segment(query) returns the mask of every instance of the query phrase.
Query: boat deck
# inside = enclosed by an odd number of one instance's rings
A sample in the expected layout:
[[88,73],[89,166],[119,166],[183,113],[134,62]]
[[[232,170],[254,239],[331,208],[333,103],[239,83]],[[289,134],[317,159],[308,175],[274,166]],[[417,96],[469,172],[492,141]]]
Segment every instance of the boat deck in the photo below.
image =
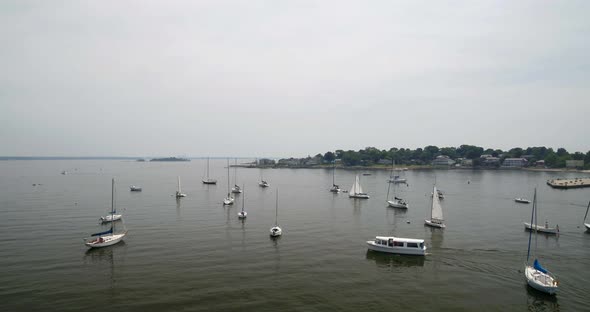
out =
[[577,188],[586,187],[590,187],[590,178],[581,178],[565,179],[561,179],[557,178],[559,179],[552,179],[547,181],[548,185],[554,188],[562,189]]

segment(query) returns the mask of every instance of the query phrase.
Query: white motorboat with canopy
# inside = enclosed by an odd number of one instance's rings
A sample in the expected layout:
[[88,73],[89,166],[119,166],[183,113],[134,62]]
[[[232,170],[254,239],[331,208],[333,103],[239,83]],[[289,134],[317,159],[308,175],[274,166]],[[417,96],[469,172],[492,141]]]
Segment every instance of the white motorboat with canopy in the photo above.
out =
[[[559,283],[556,277],[550,272],[546,268],[542,267],[536,256],[537,242],[537,231],[535,228],[529,235],[527,255],[527,259],[525,265],[525,277],[529,286],[535,289],[553,296],[557,292]],[[537,200],[536,189],[534,190],[533,205],[531,216],[531,224],[536,223],[537,209]],[[535,237],[535,247],[531,258],[531,240],[534,231]],[[529,260],[535,258],[531,266]]]
[[[111,226],[109,230],[92,234],[90,238],[85,238],[84,243],[87,247],[94,248],[104,247],[113,245],[120,242],[124,238],[127,233],[127,230],[125,230],[121,233],[115,233],[115,226],[116,222],[111,222],[110,224]],[[112,178],[112,204],[111,215],[113,215],[115,208],[115,182]]]
[[371,240],[366,242],[370,250],[381,252],[398,254],[424,256],[427,248],[424,244],[424,240],[422,239],[401,238],[395,237],[387,237],[377,236],[375,240]]
[[[438,196],[431,196],[432,197],[431,210],[431,217],[429,220],[425,220],[425,224],[432,227],[442,228],[446,227],[444,223],[443,213],[441,204]],[[433,189],[433,194],[437,194],[438,192],[436,186],[434,186]]]
[[366,193],[364,193],[362,187],[361,188],[359,177],[357,173],[355,180],[355,182],[349,192],[349,197],[351,198],[368,199],[369,195]]

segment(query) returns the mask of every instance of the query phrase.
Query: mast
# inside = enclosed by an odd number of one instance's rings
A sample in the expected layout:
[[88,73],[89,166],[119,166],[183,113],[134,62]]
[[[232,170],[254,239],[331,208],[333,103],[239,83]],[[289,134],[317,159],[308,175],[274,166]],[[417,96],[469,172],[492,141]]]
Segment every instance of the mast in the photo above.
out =
[[534,254],[536,257],[537,241],[537,232],[538,224],[537,226],[538,220],[537,212],[538,208],[538,205],[536,201],[536,189],[535,187],[534,202],[535,200],[534,214],[534,218],[535,226],[534,224],[535,238],[535,243]]
[[335,186],[335,159],[333,162],[333,186]]
[[230,176],[229,157],[227,160],[227,180],[228,194],[228,198],[230,198]]
[[235,158],[234,165],[234,184],[237,185],[237,158]]
[[209,181],[209,156],[207,159],[207,181]]
[[392,157],[392,169],[391,167],[390,177],[388,181],[388,188],[386,201],[390,200],[389,199],[389,195],[392,181],[391,180],[391,179],[393,172],[394,161]]
[[181,192],[180,177],[178,176],[177,179],[178,191],[179,195]]
[[242,214],[243,216],[244,208],[245,196],[244,185],[242,187],[243,194],[242,195]]
[[584,219],[584,223],[586,222],[586,218],[588,214],[590,207],[590,201],[589,201],[587,209],[585,215]]
[[278,194],[279,192],[277,187],[276,197],[276,201],[275,214],[275,226],[278,226]]
[[114,235],[114,220],[115,202],[115,180],[116,179],[112,178],[112,199],[111,218],[111,235]]
[[527,252],[527,265],[530,256],[530,252],[531,240],[533,229],[533,224],[535,212],[536,204],[536,189],[535,187],[533,201],[533,206],[531,214],[531,231],[529,235],[528,249]]

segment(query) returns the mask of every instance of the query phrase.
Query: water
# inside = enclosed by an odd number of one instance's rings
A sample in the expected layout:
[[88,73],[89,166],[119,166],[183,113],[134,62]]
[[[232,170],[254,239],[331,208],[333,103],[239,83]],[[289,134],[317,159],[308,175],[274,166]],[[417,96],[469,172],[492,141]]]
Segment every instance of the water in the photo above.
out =
[[[333,194],[328,191],[332,181],[332,171],[321,169],[238,169],[238,184],[245,186],[245,206],[249,217],[242,223],[237,217],[243,195],[237,195],[234,206],[222,207],[222,201],[227,192],[226,160],[211,160],[211,176],[219,180],[217,185],[203,185],[205,161],[158,163],[112,160],[54,161],[0,161],[0,225],[2,229],[0,255],[0,309],[4,311],[101,311],[108,305],[124,311],[190,311],[213,310],[238,311],[286,310],[311,311],[389,311],[398,309],[451,311],[488,309],[507,311],[586,310],[590,261],[590,234],[585,233],[581,222],[590,196],[590,189],[552,190],[544,182],[551,177],[573,177],[581,174],[514,171],[406,171],[409,186],[397,185],[396,194],[408,200],[410,207],[407,211],[385,208],[388,172],[379,170],[361,178],[363,189],[371,195],[370,200],[351,200],[344,194]],[[560,225],[560,237],[540,235],[537,242],[537,252],[543,264],[557,275],[561,282],[558,297],[548,297],[527,287],[523,273],[528,237],[521,222],[530,220],[531,206],[513,202],[514,197],[531,197],[536,185],[539,193],[539,220]],[[98,220],[111,206],[111,177],[116,178],[118,208],[124,215],[124,223],[129,232],[123,243],[103,249],[87,250],[81,239],[101,230]],[[367,251],[365,242],[376,235],[391,235],[425,239],[431,254],[424,258],[385,255]],[[430,192],[436,175],[437,186],[447,194],[442,202],[447,228],[441,231],[425,227],[422,222],[429,212]],[[271,239],[268,232],[274,221],[276,187],[280,188],[279,221],[284,233],[278,240]],[[347,190],[354,181],[354,171],[337,170],[335,181]],[[178,201],[173,197],[177,176],[181,177],[183,191],[189,196]],[[257,184],[262,175],[272,185],[263,190]],[[129,192],[129,185],[143,186],[143,193]]]

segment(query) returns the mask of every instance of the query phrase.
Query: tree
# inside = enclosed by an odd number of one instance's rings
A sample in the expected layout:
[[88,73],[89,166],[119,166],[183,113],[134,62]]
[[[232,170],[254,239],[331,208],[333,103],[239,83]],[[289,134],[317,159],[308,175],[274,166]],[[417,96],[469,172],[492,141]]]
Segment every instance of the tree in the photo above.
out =
[[440,151],[441,155],[445,155],[452,159],[458,158],[457,157],[457,153],[456,148],[452,147],[444,147],[440,149]]
[[333,152],[329,151],[330,152],[326,152],[323,157],[324,161],[331,163],[336,159],[336,155]]

